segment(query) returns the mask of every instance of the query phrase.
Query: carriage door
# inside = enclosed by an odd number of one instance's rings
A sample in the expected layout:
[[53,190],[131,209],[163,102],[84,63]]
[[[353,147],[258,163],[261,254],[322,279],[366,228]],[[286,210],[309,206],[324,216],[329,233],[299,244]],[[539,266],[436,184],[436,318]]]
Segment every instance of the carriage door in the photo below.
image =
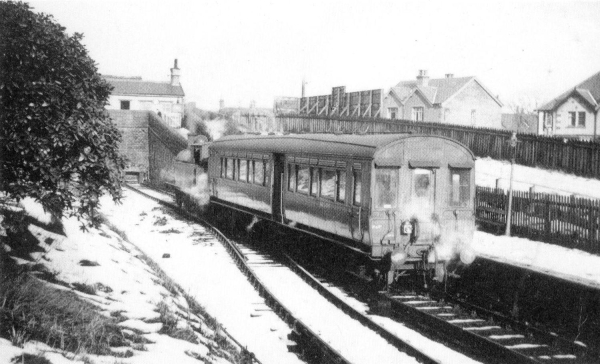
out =
[[414,168],[412,171],[412,197],[411,202],[414,214],[421,224],[429,222],[433,213],[435,212],[435,169]]
[[272,208],[273,218],[277,221],[281,222],[283,219],[283,203],[282,198],[283,178],[285,167],[285,156],[282,154],[274,154],[273,165],[272,184],[271,182],[272,190]]

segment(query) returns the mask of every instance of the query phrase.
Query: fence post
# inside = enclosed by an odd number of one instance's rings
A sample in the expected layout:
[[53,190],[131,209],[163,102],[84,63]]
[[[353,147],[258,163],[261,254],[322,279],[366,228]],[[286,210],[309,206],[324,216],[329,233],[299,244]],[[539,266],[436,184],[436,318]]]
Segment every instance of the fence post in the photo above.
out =
[[551,208],[550,199],[549,195],[545,195],[545,205],[546,209],[545,218],[545,228],[544,230],[547,238],[551,237],[551,223],[552,225],[551,216]]

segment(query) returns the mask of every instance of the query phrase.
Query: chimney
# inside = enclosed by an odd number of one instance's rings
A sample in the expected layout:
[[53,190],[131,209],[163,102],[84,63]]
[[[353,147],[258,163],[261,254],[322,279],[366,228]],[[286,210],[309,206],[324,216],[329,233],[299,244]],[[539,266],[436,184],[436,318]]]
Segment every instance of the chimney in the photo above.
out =
[[180,76],[181,72],[179,68],[178,67],[178,62],[176,58],[174,61],[174,66],[175,67],[171,68],[171,85],[174,86],[180,86]]
[[219,110],[221,110],[225,108],[224,100],[222,97],[219,102]]
[[256,107],[256,102],[257,101],[253,100],[250,102],[250,107],[248,108],[252,109],[255,109]]
[[454,74],[450,73],[446,74],[445,73],[445,78],[448,79],[449,79],[453,78]]
[[417,84],[423,86],[428,86],[429,77],[428,74],[427,70],[419,70],[419,74],[417,77]]

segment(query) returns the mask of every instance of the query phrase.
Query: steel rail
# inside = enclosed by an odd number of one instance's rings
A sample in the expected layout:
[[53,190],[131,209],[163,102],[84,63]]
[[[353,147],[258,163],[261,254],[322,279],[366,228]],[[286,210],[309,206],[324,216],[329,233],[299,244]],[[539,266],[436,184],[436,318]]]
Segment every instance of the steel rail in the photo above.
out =
[[[352,364],[340,353],[323,340],[312,330],[305,324],[294,316],[291,310],[281,303],[259,278],[254,273],[247,263],[244,255],[234,242],[229,239],[219,230],[207,221],[180,208],[176,204],[159,199],[131,186],[126,184],[128,188],[165,206],[172,208],[181,213],[190,219],[208,227],[211,231],[224,246],[230,254],[238,267],[246,276],[253,286],[265,300],[268,306],[285,322],[292,328],[292,338],[299,346],[300,352],[308,361],[320,363],[323,362],[339,364]],[[242,350],[246,350],[245,347],[238,343]],[[236,340],[228,334],[231,338]]]

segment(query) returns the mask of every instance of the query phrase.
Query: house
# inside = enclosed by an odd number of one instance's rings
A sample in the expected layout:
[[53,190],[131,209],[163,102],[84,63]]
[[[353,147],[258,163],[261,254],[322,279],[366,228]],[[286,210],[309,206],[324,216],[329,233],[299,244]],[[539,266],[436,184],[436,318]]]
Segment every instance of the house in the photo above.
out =
[[571,88],[557,97],[537,109],[539,119],[538,134],[590,140],[595,140],[598,135],[598,112],[600,109],[600,71],[587,79]]
[[426,70],[420,70],[416,80],[402,81],[390,89],[383,101],[383,111],[385,116],[391,119],[404,119],[416,121],[424,121],[437,122],[470,126],[494,128],[502,128],[501,119],[501,113],[502,103],[475,77],[455,77],[451,74],[446,74],[444,78],[430,79]]
[[106,108],[114,110],[148,110],[156,112],[169,126],[180,129],[184,113],[184,92],[180,82],[180,70],[175,59],[174,66],[171,70],[171,77],[170,81],[145,81],[140,77],[125,77],[105,76],[105,78],[114,88],[109,98],[109,103]]

